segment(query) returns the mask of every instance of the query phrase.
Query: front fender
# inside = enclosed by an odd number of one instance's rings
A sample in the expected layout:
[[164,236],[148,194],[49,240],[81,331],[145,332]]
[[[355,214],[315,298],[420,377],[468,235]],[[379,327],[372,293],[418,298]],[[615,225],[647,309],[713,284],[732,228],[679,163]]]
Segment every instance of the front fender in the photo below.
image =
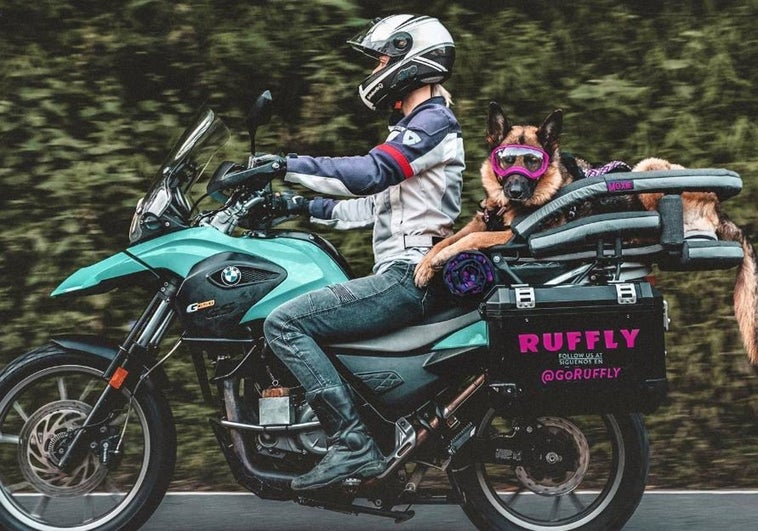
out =
[[[72,335],[53,337],[50,342],[68,351],[81,352],[96,356],[106,360],[110,362],[115,358],[119,350],[117,345],[99,336],[89,335]],[[168,387],[168,378],[162,367],[160,367],[152,372],[150,377],[146,383],[159,388],[164,388]]]
[[111,361],[115,358],[118,351],[118,347],[99,336],[79,335],[67,335],[63,336],[55,337],[49,341],[68,351],[75,351],[93,354],[101,358]]

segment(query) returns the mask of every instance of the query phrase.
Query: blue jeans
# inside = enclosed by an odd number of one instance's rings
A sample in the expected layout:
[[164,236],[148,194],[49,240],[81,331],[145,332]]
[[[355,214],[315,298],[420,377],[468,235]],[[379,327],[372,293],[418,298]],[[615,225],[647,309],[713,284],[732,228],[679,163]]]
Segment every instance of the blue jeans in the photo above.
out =
[[307,293],[280,306],[266,318],[264,325],[264,333],[270,347],[275,354],[291,371],[303,386],[306,392],[318,391],[341,384],[341,379],[334,366],[318,344],[380,335],[418,322],[446,298],[442,286],[434,282],[421,290],[414,285],[415,263],[397,262],[380,274],[362,277]]

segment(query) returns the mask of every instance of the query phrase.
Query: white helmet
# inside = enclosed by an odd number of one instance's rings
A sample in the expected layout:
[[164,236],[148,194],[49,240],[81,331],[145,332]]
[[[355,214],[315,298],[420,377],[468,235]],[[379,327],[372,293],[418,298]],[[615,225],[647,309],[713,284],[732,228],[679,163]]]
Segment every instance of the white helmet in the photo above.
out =
[[436,18],[404,14],[391,16],[374,21],[371,25],[347,42],[357,50],[374,58],[389,56],[389,62],[384,68],[368,76],[359,86],[359,94],[365,105],[374,110],[381,106],[390,106],[424,84],[434,84],[443,82],[450,77],[455,57],[455,45],[449,32]]

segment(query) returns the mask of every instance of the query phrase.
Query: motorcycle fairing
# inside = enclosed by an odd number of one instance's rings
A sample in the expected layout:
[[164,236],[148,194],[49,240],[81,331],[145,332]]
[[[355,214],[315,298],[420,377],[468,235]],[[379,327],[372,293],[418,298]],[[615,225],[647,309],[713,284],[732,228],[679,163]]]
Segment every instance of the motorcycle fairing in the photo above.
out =
[[385,416],[390,417],[404,416],[420,407],[446,388],[454,381],[461,382],[462,376],[478,373],[486,361],[487,349],[482,346],[447,350],[442,357],[439,352],[428,351],[413,355],[380,355],[342,354],[335,355],[339,369],[345,376],[375,408]]
[[[368,338],[342,342],[330,343],[327,348],[338,352],[385,353],[392,355],[405,355],[414,351],[424,351],[439,348],[443,349],[487,345],[480,340],[486,339],[486,326],[482,327],[478,322],[483,324],[477,310],[467,311],[463,308],[451,308],[449,312],[445,311],[445,316],[439,318],[435,315],[421,323],[391,331],[382,335]],[[481,336],[482,329],[485,335]]]
[[124,277],[129,277],[135,274],[146,272],[147,268],[124,252],[120,252],[101,261],[78,270],[67,278],[52,291],[51,296],[55,297],[74,293],[85,294],[98,292],[110,289],[112,280]]
[[389,356],[338,355],[337,359],[347,372],[350,381],[367,399],[377,410],[390,417],[408,414],[430,399],[445,386],[445,380],[438,375],[425,370],[423,366],[429,354],[425,353],[413,356]]
[[152,269],[169,271],[182,278],[186,278],[192,268],[200,262],[219,253],[236,252],[273,259],[287,272],[287,278],[248,310],[241,322],[265,318],[276,306],[301,294],[326,285],[347,280],[347,274],[326,251],[307,238],[293,237],[283,234],[270,237],[254,235],[239,237],[228,236],[213,228],[207,227],[195,227],[167,234],[139,244],[97,263],[79,270],[70,276],[53,291],[52,296],[93,291],[110,281]]
[[243,315],[269,292],[286,279],[288,273],[275,263],[262,257],[232,252],[227,252],[214,255],[198,263],[190,272],[179,288],[176,297],[176,308],[188,336],[227,338],[241,338],[249,336],[249,331],[239,324]]
[[479,320],[451,334],[440,341],[431,348],[435,351],[443,351],[460,348],[485,346],[489,345],[489,337],[488,328],[486,322],[482,320]]

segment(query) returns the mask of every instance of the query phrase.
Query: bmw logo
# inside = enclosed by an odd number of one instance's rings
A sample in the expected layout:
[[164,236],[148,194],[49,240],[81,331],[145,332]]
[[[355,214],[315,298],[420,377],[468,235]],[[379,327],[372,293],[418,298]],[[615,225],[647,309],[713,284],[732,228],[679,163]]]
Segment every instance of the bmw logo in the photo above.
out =
[[237,285],[241,281],[242,275],[240,270],[235,266],[228,266],[222,270],[221,277],[222,281],[225,285],[232,286]]

